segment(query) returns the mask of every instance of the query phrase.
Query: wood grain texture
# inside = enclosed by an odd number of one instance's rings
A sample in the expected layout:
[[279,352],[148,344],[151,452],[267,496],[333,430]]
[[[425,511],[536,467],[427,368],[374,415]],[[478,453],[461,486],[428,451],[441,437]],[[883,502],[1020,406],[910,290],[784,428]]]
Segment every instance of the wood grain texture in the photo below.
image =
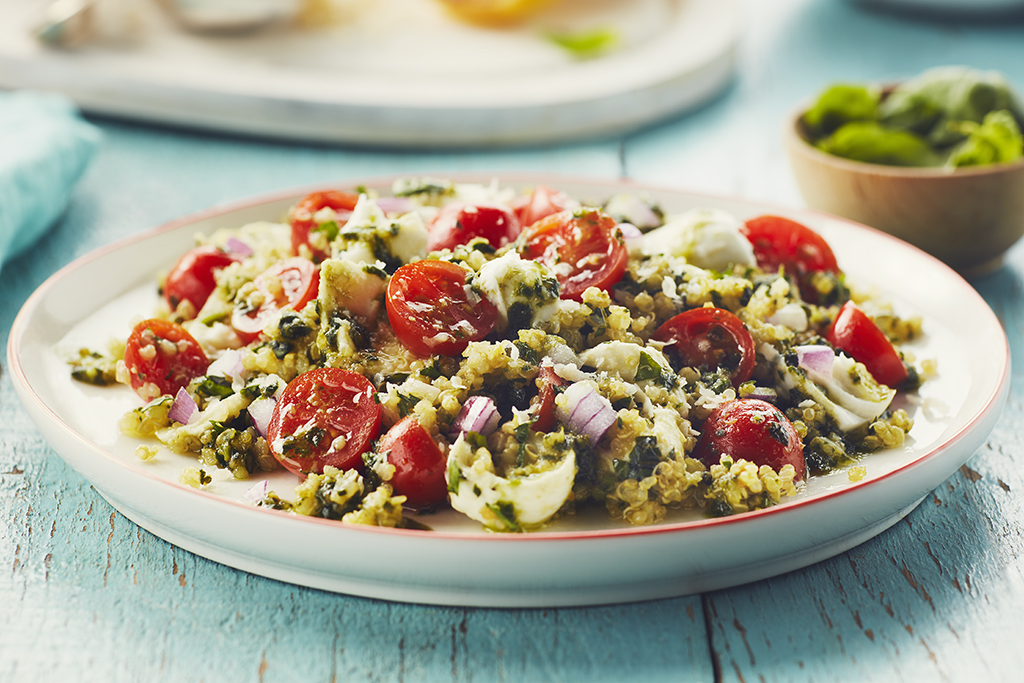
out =
[[[1024,668],[1024,566],[1021,530],[1024,520],[1024,246],[1011,250],[1005,268],[973,283],[1004,322],[1014,362],[1012,393],[1000,422],[983,449],[902,522],[880,536],[836,558],[784,576],[703,596],[614,607],[546,610],[490,610],[411,606],[349,597],[293,586],[224,567],[170,545],[120,516],[48,448],[15,398],[6,366],[0,371],[0,681],[460,681],[1013,681]],[[31,253],[0,268],[0,344],[4,345],[16,312],[35,287],[67,262],[115,239],[201,208],[283,188],[355,177],[456,171],[555,172],[602,177],[627,175],[642,181],[795,205],[801,203],[783,156],[778,126],[793,104],[833,79],[881,79],[952,61],[1001,70],[1024,85],[1024,25],[1006,22],[961,24],[896,17],[826,0],[742,1],[746,25],[735,86],[700,111],[621,139],[554,148],[414,154],[269,143],[102,121],[105,141],[64,217]]]

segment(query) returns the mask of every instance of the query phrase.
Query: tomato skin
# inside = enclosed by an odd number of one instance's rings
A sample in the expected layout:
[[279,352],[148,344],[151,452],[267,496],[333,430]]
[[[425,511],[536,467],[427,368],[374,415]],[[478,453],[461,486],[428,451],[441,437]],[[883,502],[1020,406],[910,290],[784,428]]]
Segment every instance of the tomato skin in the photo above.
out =
[[194,247],[186,252],[169,271],[164,284],[164,297],[171,311],[174,312],[182,301],[189,301],[196,312],[200,310],[216,287],[215,272],[237,261],[235,258],[218,248],[211,245]]
[[762,400],[749,398],[730,401],[718,407],[707,418],[701,428],[702,433],[691,456],[708,466],[718,463],[722,454],[729,454],[734,461],[744,459],[759,466],[768,465],[778,473],[784,465],[792,465],[796,473],[794,479],[801,480],[805,477],[806,466],[800,436],[788,418],[776,407]]
[[471,301],[466,286],[466,269],[454,263],[432,260],[420,260],[401,267],[391,276],[386,293],[386,307],[389,321],[399,341],[411,352],[424,358],[435,354],[454,356],[462,353],[471,341],[477,341],[487,336],[496,325],[498,317],[497,309],[488,299],[481,298]]
[[443,206],[428,227],[428,241],[427,250],[453,249],[478,237],[484,237],[494,248],[499,248],[516,239],[521,231],[520,221],[511,210],[503,206],[492,204],[470,204],[462,202],[453,202]]
[[423,509],[433,507],[447,499],[447,484],[445,479],[446,457],[426,429],[422,427],[415,416],[410,415],[396,423],[381,439],[377,449],[379,453],[386,454],[387,461],[396,468],[389,482],[397,494],[406,496],[408,506],[417,509]]
[[[137,324],[127,339],[124,361],[129,373],[131,387],[143,398],[150,400],[161,394],[174,394],[193,379],[204,374],[210,363],[199,342],[180,325],[162,319],[149,319]],[[147,388],[157,387],[159,394],[153,395]],[[165,345],[162,341],[173,343],[173,349]]]
[[809,284],[809,276],[815,272],[840,273],[837,261],[828,243],[815,231],[797,222],[778,216],[765,215],[747,221],[741,227],[741,231],[753,246],[758,266],[767,272],[776,272],[782,266],[787,274],[793,277],[800,288],[805,300],[817,303],[817,292]]
[[554,429],[558,424],[556,415],[555,402],[558,387],[564,386],[565,382],[554,370],[550,365],[541,365],[537,379],[540,384],[538,397],[539,401],[538,417],[531,425],[531,429],[540,432],[548,432]]
[[730,372],[733,386],[737,387],[751,377],[756,363],[756,356],[753,338],[742,321],[728,310],[708,307],[687,310],[671,318],[660,326],[652,336],[653,340],[667,342],[666,350],[671,349],[680,355],[685,365],[701,368],[724,368]]
[[298,255],[303,244],[309,247],[316,262],[322,261],[330,255],[324,250],[313,247],[310,243],[310,232],[319,226],[313,218],[317,212],[324,208],[332,208],[338,215],[338,223],[339,227],[346,223],[351,212],[358,202],[359,196],[356,194],[332,190],[311,193],[299,201],[292,209],[289,216],[289,223],[292,229],[291,239],[293,252]]
[[[301,476],[309,472],[322,473],[325,465],[344,470],[361,468],[363,454],[380,432],[383,411],[376,401],[376,391],[368,380],[356,372],[329,367],[315,369],[298,376],[289,383],[280,396],[267,429],[267,441],[274,456],[286,469]],[[344,438],[339,446],[339,436]]]
[[271,319],[283,309],[301,310],[307,303],[317,296],[319,287],[319,270],[310,260],[300,257],[292,257],[278,262],[256,277],[253,283],[264,296],[264,301],[256,310],[246,310],[236,306],[232,316],[231,325],[243,343],[247,344],[257,339]]
[[898,353],[883,332],[854,302],[848,301],[843,305],[826,333],[826,340],[836,348],[844,352],[858,362],[862,363],[879,383],[894,387],[903,382],[908,376],[908,371]]
[[578,204],[567,195],[548,186],[540,185],[531,194],[520,196],[511,202],[511,206],[522,226],[527,227],[546,217],[572,208]]
[[624,240],[615,220],[597,208],[575,211],[565,211],[547,216],[524,230],[520,236],[521,243],[520,252],[524,258],[541,261],[555,273],[561,287],[561,298],[581,300],[583,292],[590,286],[608,290],[621,279],[628,265],[629,256]]

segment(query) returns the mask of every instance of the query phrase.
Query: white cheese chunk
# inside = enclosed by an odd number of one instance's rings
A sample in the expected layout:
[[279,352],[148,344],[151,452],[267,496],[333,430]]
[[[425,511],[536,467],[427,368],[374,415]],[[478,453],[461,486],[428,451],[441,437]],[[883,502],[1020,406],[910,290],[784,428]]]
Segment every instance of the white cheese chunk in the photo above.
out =
[[510,508],[512,519],[507,520],[518,527],[538,526],[549,520],[565,503],[571,492],[576,471],[575,455],[572,449],[567,449],[565,457],[558,461],[543,461],[550,464],[547,469],[538,469],[528,474],[507,478],[497,473],[490,452],[485,447],[475,448],[461,434],[449,450],[447,475],[450,491],[453,485],[451,478],[453,472],[458,472],[458,481],[449,497],[453,508],[495,530],[511,530],[496,512]]
[[644,251],[649,254],[665,254],[684,257],[691,263],[701,268],[722,271],[733,265],[756,265],[752,244],[740,232],[740,221],[726,212],[715,209],[696,209],[674,218],[663,226],[644,234]]

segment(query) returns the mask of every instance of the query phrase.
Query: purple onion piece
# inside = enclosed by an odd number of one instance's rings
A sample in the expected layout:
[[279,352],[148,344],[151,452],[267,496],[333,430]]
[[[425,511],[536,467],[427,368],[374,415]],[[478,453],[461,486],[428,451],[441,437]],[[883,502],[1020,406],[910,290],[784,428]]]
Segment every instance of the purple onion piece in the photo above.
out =
[[403,214],[412,211],[414,208],[412,201],[405,197],[380,197],[375,201],[378,207],[387,214]]
[[832,368],[835,358],[835,353],[831,348],[821,345],[796,346],[799,365],[807,371],[817,373],[827,377],[832,376]]
[[500,415],[492,399],[484,396],[473,396],[466,401],[452,425],[449,434],[456,438],[463,432],[475,432],[487,436],[494,432],[500,424]]
[[194,400],[183,387],[178,390],[168,414],[170,419],[183,425],[188,424],[194,414],[198,411],[198,407]]
[[744,396],[744,398],[757,399],[774,404],[778,399],[778,395],[775,389],[764,387],[754,387],[752,392]]
[[238,238],[231,237],[227,240],[225,245],[229,253],[238,255],[243,258],[246,258],[253,255],[254,251],[250,246]]
[[258,504],[265,499],[269,489],[269,480],[262,480],[245,491],[243,495],[246,500],[253,504]]
[[604,435],[617,419],[617,413],[608,400],[586,383],[577,382],[565,390],[564,394],[566,401],[565,406],[560,406],[555,410],[558,418],[576,432],[590,437],[592,444],[596,444]]
[[633,224],[624,222],[618,224],[623,236],[626,247],[631,252],[639,249],[643,242],[643,234],[639,228]]
[[247,409],[257,431],[261,436],[266,437],[268,427],[273,415],[277,402],[275,398],[258,398],[251,403]]

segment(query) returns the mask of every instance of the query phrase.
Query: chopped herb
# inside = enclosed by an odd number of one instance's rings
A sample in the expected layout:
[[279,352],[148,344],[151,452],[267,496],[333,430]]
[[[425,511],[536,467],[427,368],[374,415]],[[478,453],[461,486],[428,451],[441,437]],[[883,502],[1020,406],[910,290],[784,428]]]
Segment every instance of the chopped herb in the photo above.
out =
[[398,407],[401,417],[405,417],[411,413],[420,400],[420,398],[413,395],[409,395],[402,392],[396,391],[399,403]]
[[656,380],[662,376],[663,369],[653,358],[650,354],[642,351],[640,354],[638,367],[633,381]]
[[292,311],[285,311],[281,316],[278,323],[278,329],[282,338],[288,340],[298,340],[303,338],[310,334],[313,330],[298,314]]
[[462,479],[461,471],[456,461],[453,458],[448,464],[448,491],[454,494],[458,494],[459,484]]
[[337,238],[339,231],[339,227],[336,221],[331,220],[320,224],[313,228],[312,232],[320,232],[324,234],[329,242]]
[[287,355],[293,351],[293,347],[292,344],[286,341],[275,340],[270,342],[270,347],[275,356],[279,360],[283,360]]
[[422,194],[431,195],[442,195],[450,192],[454,189],[452,183],[448,181],[428,178],[410,178],[396,181],[393,185],[392,190],[394,195],[398,197],[409,197]]
[[709,517],[725,517],[733,514],[733,507],[724,501],[715,499],[711,504],[708,510]]
[[524,342],[520,341],[513,342],[519,351],[519,359],[532,365],[539,365],[540,359],[536,351]]
[[207,396],[216,397],[225,397],[234,393],[231,382],[226,377],[215,375],[208,375],[196,387],[197,391]]
[[509,531],[516,532],[522,531],[516,520],[515,511],[513,505],[509,502],[503,500],[496,504],[487,504],[487,508],[490,510],[502,521]]
[[616,477],[620,482],[628,479],[640,480],[652,474],[654,469],[662,459],[661,453],[657,443],[657,436],[641,436],[636,438],[634,447],[626,460],[614,459],[612,464]]

